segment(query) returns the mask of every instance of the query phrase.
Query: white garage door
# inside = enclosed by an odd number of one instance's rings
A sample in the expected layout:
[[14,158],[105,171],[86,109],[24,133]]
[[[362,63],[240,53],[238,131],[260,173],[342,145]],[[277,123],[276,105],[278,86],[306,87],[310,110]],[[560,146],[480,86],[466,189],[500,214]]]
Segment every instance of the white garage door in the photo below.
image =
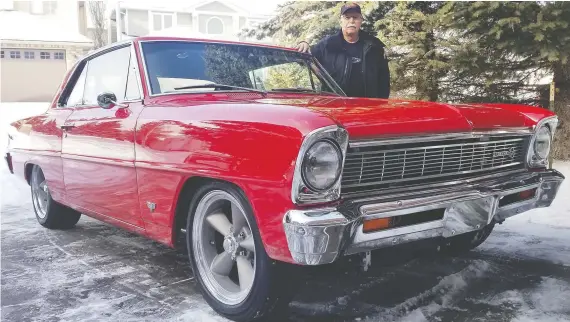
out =
[[67,70],[67,66],[65,56],[65,51],[61,50],[26,49],[2,48],[0,54],[0,60],[1,78],[0,82],[1,92],[0,100],[4,102],[46,102],[51,101]]

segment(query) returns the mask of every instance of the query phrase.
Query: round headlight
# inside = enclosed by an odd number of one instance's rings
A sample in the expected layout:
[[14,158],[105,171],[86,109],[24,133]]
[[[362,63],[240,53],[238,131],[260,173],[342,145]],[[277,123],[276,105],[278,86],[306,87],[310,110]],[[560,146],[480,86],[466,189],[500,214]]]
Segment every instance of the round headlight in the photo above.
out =
[[326,190],[333,186],[340,174],[342,161],[341,157],[341,153],[338,147],[334,144],[328,141],[318,141],[309,148],[305,154],[302,167],[302,174],[305,182],[310,189],[317,190]]
[[542,126],[538,131],[534,143],[534,151],[536,156],[541,159],[546,159],[550,151],[551,143],[551,132],[547,126]]

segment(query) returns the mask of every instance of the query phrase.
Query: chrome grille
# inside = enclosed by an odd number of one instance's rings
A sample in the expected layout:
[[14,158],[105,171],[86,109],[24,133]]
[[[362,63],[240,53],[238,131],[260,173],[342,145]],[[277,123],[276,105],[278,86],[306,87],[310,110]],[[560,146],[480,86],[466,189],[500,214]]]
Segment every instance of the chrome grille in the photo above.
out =
[[444,142],[431,142],[408,144],[374,146],[363,148],[353,148],[349,147],[343,172],[342,185],[343,191],[351,190],[355,188],[376,185],[381,185],[418,180],[429,182],[450,176],[467,175],[474,173],[484,173],[499,169],[523,167],[528,137],[510,137],[508,138],[493,138],[486,141],[475,139],[452,140]]

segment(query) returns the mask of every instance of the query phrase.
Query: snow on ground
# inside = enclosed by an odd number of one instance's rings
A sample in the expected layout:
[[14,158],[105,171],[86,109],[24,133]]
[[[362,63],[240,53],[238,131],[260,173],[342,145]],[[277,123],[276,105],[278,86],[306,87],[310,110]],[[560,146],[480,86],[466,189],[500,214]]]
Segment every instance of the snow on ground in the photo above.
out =
[[[283,321],[498,321],[526,322],[531,321],[570,321],[570,191],[570,162],[555,162],[553,166],[567,177],[550,208],[533,210],[511,218],[496,227],[489,239],[477,249],[464,256],[452,257],[432,256],[420,249],[408,258],[397,250],[373,254],[371,271],[364,273],[351,266],[338,265],[309,271],[307,280],[290,306],[291,312]],[[29,195],[29,186],[8,173],[3,163],[0,167],[1,268],[2,272],[1,291],[2,319],[14,321],[36,320],[103,321],[173,320],[178,321],[222,321],[200,296],[185,257],[154,242],[84,216],[75,229],[68,231],[52,231],[43,228],[35,221]],[[4,151],[6,141],[4,133],[8,122],[45,111],[49,103],[27,103],[23,104],[0,104],[0,151]]]

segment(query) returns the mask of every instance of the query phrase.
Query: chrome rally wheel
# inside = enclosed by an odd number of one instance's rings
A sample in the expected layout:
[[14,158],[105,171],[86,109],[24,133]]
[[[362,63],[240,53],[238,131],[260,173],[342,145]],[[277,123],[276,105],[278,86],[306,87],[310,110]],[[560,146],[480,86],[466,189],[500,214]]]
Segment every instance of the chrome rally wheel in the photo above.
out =
[[50,197],[47,182],[42,171],[38,166],[33,166],[31,178],[30,186],[31,184],[32,200],[37,216],[41,219],[45,218],[47,214]]
[[30,183],[32,203],[38,222],[44,227],[52,229],[72,229],[80,219],[81,213],[64,205],[59,203],[52,199],[49,187],[43,171],[39,165],[33,165],[30,177]]
[[201,289],[204,299],[217,313],[233,321],[255,321],[272,317],[281,318],[298,286],[297,280],[300,275],[295,266],[273,260],[267,255],[252,208],[245,194],[234,185],[225,182],[213,181],[204,184],[195,191],[189,191],[181,197],[191,201],[187,205],[188,216],[186,223],[186,244],[193,273]]
[[249,294],[252,287],[256,269],[255,252],[255,245],[251,227],[243,209],[238,200],[228,193],[220,190],[214,190],[206,194],[199,203],[195,213],[192,237],[193,250],[197,260],[198,271],[208,291],[219,301],[228,305],[235,305],[244,301]]

